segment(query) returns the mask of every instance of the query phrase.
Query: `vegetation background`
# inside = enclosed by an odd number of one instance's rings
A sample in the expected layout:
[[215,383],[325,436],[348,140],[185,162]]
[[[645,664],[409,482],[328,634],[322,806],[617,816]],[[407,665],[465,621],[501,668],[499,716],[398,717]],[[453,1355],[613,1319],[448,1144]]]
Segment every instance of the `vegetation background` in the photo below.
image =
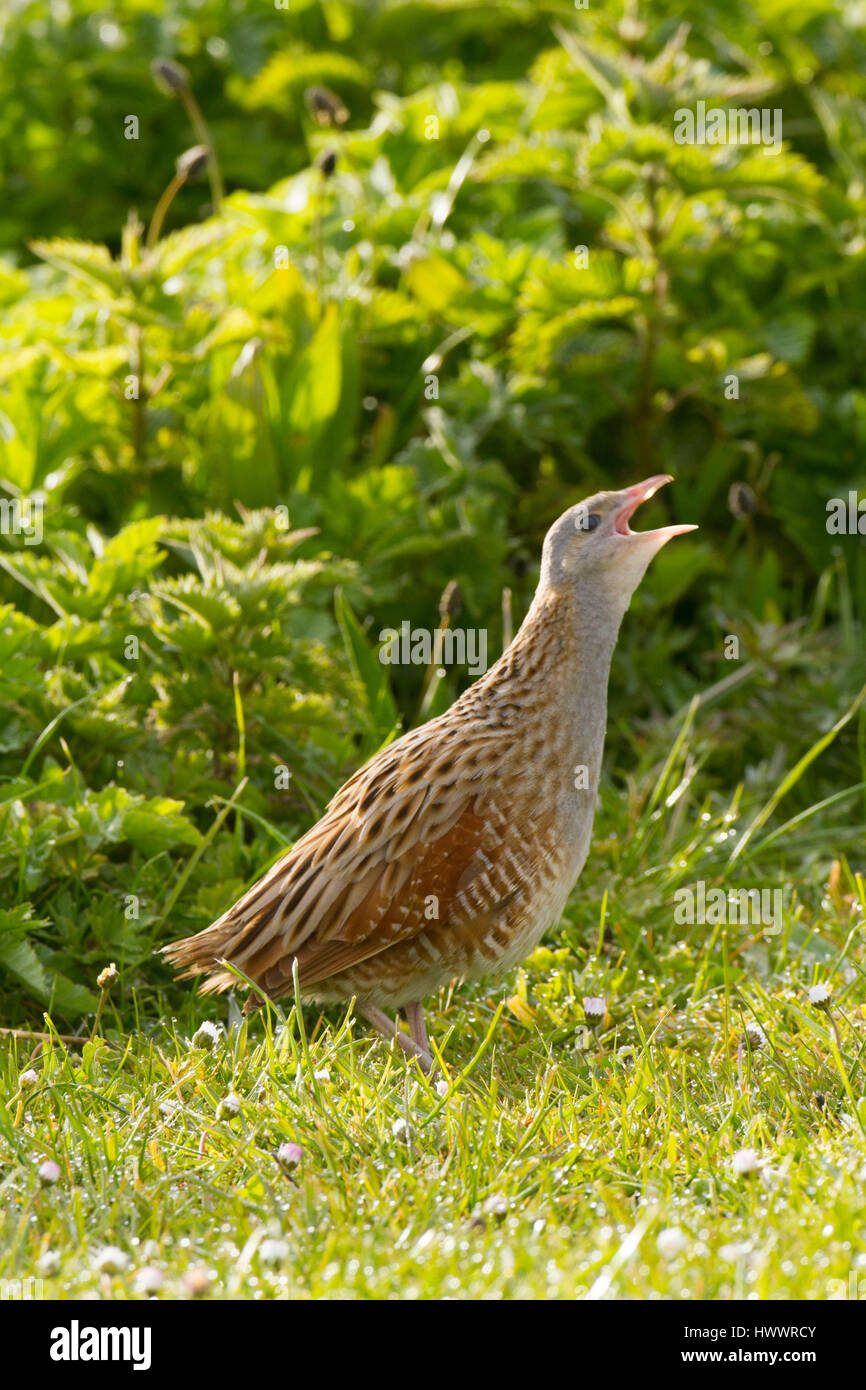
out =
[[[252,0],[10,0],[0,19],[0,496],[43,503],[42,543],[0,534],[0,1012],[4,1026],[90,1033],[102,967],[114,960],[121,975],[100,1019],[108,1047],[150,1047],[174,1012],[182,1021],[145,1068],[156,1115],[201,1016],[231,1023],[221,1085],[285,1061],[271,1034],[251,1038],[223,1001],[199,1005],[152,954],[158,944],[206,925],[315,819],[343,778],[396,732],[445,708],[469,677],[379,665],[378,632],[392,626],[435,627],[445,586],[459,584],[459,626],[487,629],[492,657],[501,647],[505,588],[518,623],[533,593],[541,537],[554,516],[589,492],[669,470],[677,481],[658,504],[702,529],[660,554],[625,623],[613,674],[606,779],[593,857],[562,927],[515,978],[439,1001],[458,1070],[476,1055],[494,1016],[515,1069],[504,1082],[520,1142],[514,1192],[555,1205],[575,1180],[559,1146],[588,1141],[544,1135],[555,1097],[544,1078],[567,1058],[570,1107],[620,1083],[586,1044],[581,996],[605,994],[607,1053],[642,1059],[623,1084],[622,1109],[659,1142],[640,1162],[672,1181],[654,1221],[710,1177],[706,1151],[677,1166],[703,1124],[715,1144],[807,1143],[826,1126],[840,1191],[863,1156],[863,862],[866,801],[865,537],[827,534],[826,502],[862,487],[866,413],[866,7],[835,0],[614,3],[579,9],[564,0],[292,0],[282,9]],[[700,877],[718,885],[787,887],[782,939],[673,926],[672,893]],[[697,104],[780,109],[784,149],[676,144],[674,112]],[[454,1211],[496,1198],[509,1124],[491,1141],[487,1091],[463,1115],[462,1182],[484,1163]],[[756,1122],[737,1029],[743,1008],[778,1028],[769,1101]],[[656,1070],[656,1028],[680,1039],[714,1094],[702,1122],[690,1127],[673,1076]],[[93,1158],[93,1115],[61,1118],[48,1083],[40,1096],[99,1188],[143,1141],[139,1132]],[[290,1099],[273,1142],[306,1126],[329,1153],[329,1123],[317,1084]],[[779,1297],[779,1276],[744,1259],[699,1277],[704,1294],[750,1285]],[[522,1242],[526,1268],[488,1276],[493,1291],[543,1293],[541,1236]],[[324,1252],[316,1268],[361,1294],[406,1286],[393,1259],[379,1284]],[[93,1085],[101,1062],[54,1045],[43,1073]],[[845,1037],[810,1012],[803,991],[820,979],[841,992]],[[9,1118],[10,1183],[28,1212],[36,1180]],[[68,1218],[56,1211],[6,1267],[29,1269]],[[578,1241],[554,1292],[592,1286],[593,1256]],[[205,137],[217,156],[198,177],[175,177],[176,159]],[[307,1015],[336,1075],[349,1033]],[[260,1178],[238,1198],[260,1241],[269,1198]],[[397,1062],[389,1062],[375,1104],[408,1114]],[[607,1245],[629,1228],[621,1183],[609,1178]],[[851,1206],[833,1269],[844,1283],[860,1227]],[[647,1266],[647,1288],[679,1292],[661,1255]],[[22,1118],[18,1052],[10,1055],[8,1116]],[[428,1264],[438,1293],[460,1263],[453,1250]],[[619,1125],[592,1141],[628,1169]],[[146,1183],[124,1217],[126,1237],[154,1198]],[[106,1092],[135,1112],[121,1065]],[[90,1230],[118,1240],[116,1212]],[[309,1289],[295,1269],[273,1288]],[[778,1227],[794,1243],[802,1208]],[[751,1196],[737,1215],[747,1232],[756,1215]],[[443,1103],[423,1087],[434,1129]],[[222,1175],[241,1159],[230,1134]],[[188,1134],[174,1157],[195,1168]],[[551,1152],[562,1180],[539,1176]]]

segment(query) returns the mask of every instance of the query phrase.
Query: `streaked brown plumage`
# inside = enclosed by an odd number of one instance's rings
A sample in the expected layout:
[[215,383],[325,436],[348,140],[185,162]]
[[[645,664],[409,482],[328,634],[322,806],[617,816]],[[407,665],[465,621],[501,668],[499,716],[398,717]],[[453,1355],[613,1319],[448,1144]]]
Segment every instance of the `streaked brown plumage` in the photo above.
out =
[[[326,1003],[356,999],[358,1009],[428,1068],[431,1064],[421,1006],[423,998],[454,977],[472,978],[501,971],[518,962],[559,917],[588,852],[604,740],[608,673],[622,615],[653,554],[670,538],[691,526],[632,534],[627,518],[669,478],[659,476],[621,492],[600,493],[561,516],[546,537],[538,589],[526,619],[506,652],[446,713],[393,742],[358,771],[336,794],[322,818],[229,910],[205,931],[164,948],[170,960],[186,974],[208,973],[202,992],[221,991],[237,982],[225,960],[240,968],[260,989],[247,1002],[247,1010],[292,992],[295,958],[303,995]],[[412,1033],[408,1038],[381,1011],[405,1006]]]

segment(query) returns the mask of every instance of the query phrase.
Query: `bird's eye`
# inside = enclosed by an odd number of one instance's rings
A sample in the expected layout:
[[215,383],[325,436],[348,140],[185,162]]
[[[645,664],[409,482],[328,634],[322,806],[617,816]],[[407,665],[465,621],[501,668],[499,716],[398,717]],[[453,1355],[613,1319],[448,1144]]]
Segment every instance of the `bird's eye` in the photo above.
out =
[[583,520],[581,529],[588,531],[594,530],[600,523],[602,518],[597,514],[590,514]]

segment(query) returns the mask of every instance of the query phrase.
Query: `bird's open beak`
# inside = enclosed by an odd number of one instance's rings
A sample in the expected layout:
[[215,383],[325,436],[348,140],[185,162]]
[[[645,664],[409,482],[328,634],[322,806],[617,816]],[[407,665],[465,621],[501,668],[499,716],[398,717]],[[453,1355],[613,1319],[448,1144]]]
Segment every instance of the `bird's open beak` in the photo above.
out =
[[688,524],[676,525],[643,532],[632,532],[628,524],[630,519],[640,505],[651,498],[662,486],[674,480],[671,475],[654,475],[646,480],[622,491],[620,495],[626,499],[623,506],[616,515],[614,523],[615,533],[642,541],[651,542],[658,548],[674,536],[697,529],[696,525]]

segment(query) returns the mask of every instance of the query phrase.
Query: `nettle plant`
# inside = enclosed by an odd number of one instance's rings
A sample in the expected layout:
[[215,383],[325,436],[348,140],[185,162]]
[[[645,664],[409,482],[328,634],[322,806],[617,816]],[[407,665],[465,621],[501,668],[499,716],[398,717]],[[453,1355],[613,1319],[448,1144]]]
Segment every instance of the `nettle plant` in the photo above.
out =
[[[297,491],[314,511],[334,486],[389,466],[409,469],[424,497],[412,520],[444,542],[483,518],[475,600],[490,607],[504,558],[504,528],[489,521],[520,497],[517,531],[535,541],[566,492],[668,469],[689,484],[688,511],[702,522],[745,606],[757,605],[746,516],[732,518],[726,502],[730,486],[746,482],[765,528],[767,564],[820,573],[831,555],[826,534],[810,523],[813,489],[836,495],[854,480],[863,429],[859,388],[862,198],[834,134],[850,117],[832,94],[793,81],[786,35],[773,34],[763,58],[748,63],[669,19],[661,8],[652,25],[587,13],[549,42],[517,80],[437,81],[403,97],[379,93],[372,122],[361,126],[334,115],[308,123],[310,166],[261,193],[233,192],[208,221],[163,236],[163,198],[147,232],[132,218],[114,258],[106,247],[52,239],[32,247],[55,271],[6,272],[0,287],[7,308],[0,390],[8,483],[20,491],[62,482],[65,497],[102,525],[118,525],[137,506],[147,513],[272,505]],[[753,144],[678,144],[676,114],[698,105],[771,107],[793,133],[775,154]],[[249,94],[252,104],[305,101],[288,63],[273,60]],[[445,562],[431,569],[428,605],[453,575]],[[352,100],[355,78],[334,60],[332,81]],[[797,613],[778,577],[767,576],[782,612]],[[179,161],[183,193],[197,169],[194,154]]]
[[[358,710],[366,708],[366,690],[340,638],[331,607],[335,585],[358,592],[353,567],[346,561],[300,561],[294,554],[305,533],[279,532],[273,514],[247,513],[239,524],[220,516],[184,523],[153,518],[131,523],[107,541],[91,526],[84,537],[59,522],[48,525],[42,551],[20,549],[0,556],[4,573],[18,588],[18,602],[0,607],[0,903],[3,912],[0,969],[31,997],[67,1015],[82,1011],[90,998],[78,983],[109,957],[127,968],[130,983],[170,919],[204,925],[227,887],[262,867],[262,857],[285,845],[321,807],[341,774],[357,757]],[[236,832],[213,845],[214,831],[230,813]],[[394,709],[375,715],[392,724]]]

